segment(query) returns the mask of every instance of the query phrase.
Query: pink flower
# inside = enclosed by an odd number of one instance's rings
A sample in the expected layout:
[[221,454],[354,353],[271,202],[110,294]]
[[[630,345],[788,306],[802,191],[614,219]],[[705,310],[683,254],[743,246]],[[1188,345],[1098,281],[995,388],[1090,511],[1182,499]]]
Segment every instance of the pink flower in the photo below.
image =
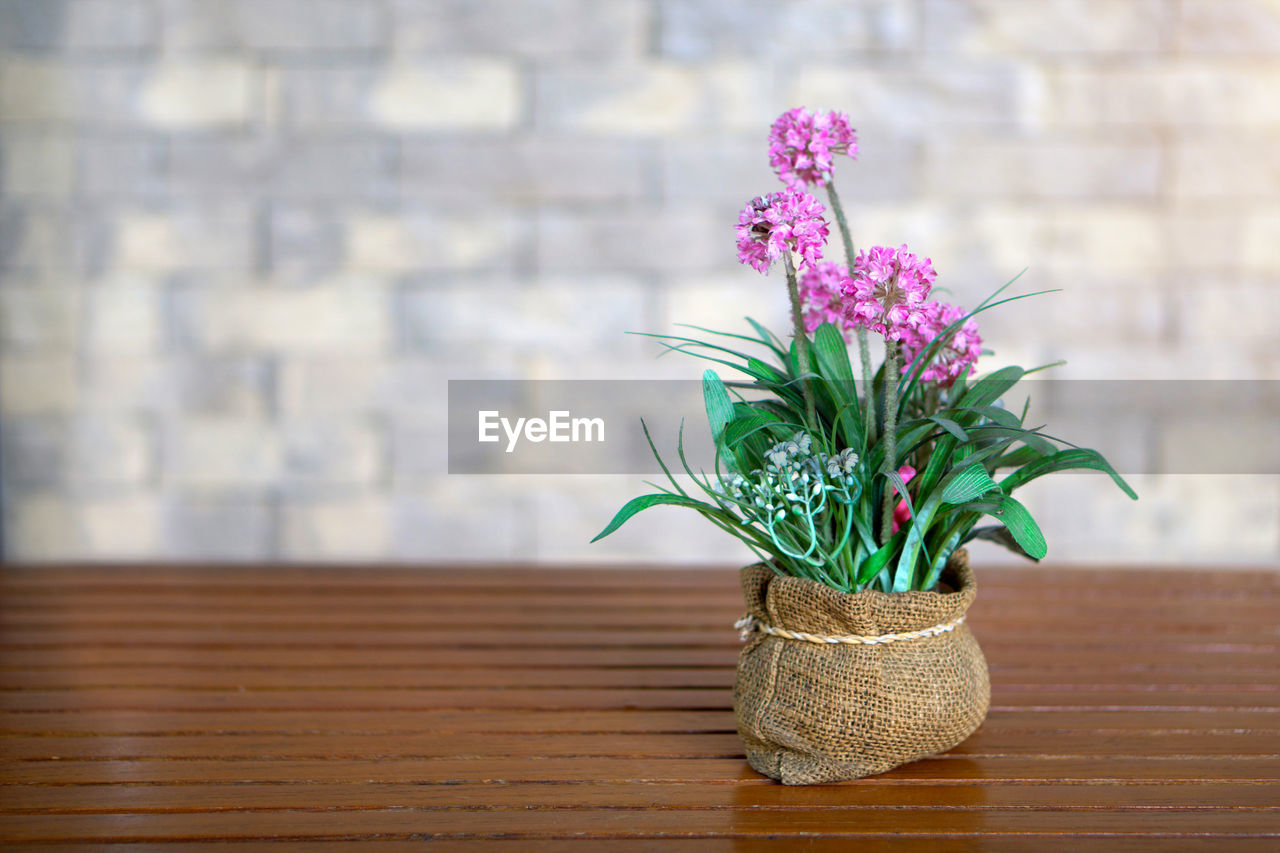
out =
[[781,115],[772,126],[769,139],[769,155],[771,164],[783,182],[794,187],[809,185],[825,186],[834,167],[832,154],[845,154],[855,159],[858,152],[855,130],[850,126],[848,115],[838,112],[810,112],[803,108],[795,108]]
[[741,212],[737,230],[738,260],[766,274],[772,263],[781,257],[784,251],[793,251],[800,255],[806,264],[811,265],[820,260],[828,234],[828,226],[823,217],[826,209],[807,192],[792,188],[753,199]]
[[843,289],[850,281],[847,268],[830,261],[822,261],[806,268],[798,278],[798,289],[804,312],[804,320],[807,332],[813,333],[823,322],[829,322],[841,329],[847,341],[851,339],[854,326],[848,319],[843,308]]
[[851,277],[844,290],[846,314],[850,323],[856,326],[864,326],[893,340],[900,340],[925,320],[924,307],[936,275],[928,258],[919,259],[904,246],[897,249],[879,246],[859,253],[855,261]]
[[[905,499],[898,502],[893,514],[892,533],[897,533],[901,526],[909,521],[911,517],[911,512]],[[917,472],[911,465],[903,465],[898,472],[904,483],[909,483]],[[894,490],[895,494],[901,494],[895,485]]]
[[[973,365],[981,354],[981,341],[976,320],[972,316],[951,333],[950,338],[935,351],[928,364],[921,372],[921,380],[936,382],[944,387],[951,386],[967,366]],[[966,312],[953,305],[937,302],[928,302],[923,307],[924,320],[917,328],[907,331],[902,338],[904,373],[919,354],[950,325],[964,317]]]

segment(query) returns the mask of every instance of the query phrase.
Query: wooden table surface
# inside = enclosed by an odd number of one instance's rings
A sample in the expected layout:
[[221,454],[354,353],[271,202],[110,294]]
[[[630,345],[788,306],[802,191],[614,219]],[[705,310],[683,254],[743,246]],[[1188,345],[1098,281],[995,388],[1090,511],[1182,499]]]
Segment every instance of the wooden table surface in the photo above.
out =
[[856,783],[784,788],[748,768],[732,724],[731,689],[739,640],[730,625],[742,609],[735,573],[726,571],[212,568],[50,568],[0,570],[0,847],[26,842],[53,850],[87,843],[157,851],[241,838],[271,849],[341,849],[362,838],[375,849],[471,849],[488,844],[508,851],[763,850],[874,850],[902,843],[924,850],[1075,850],[1141,850],[1280,850],[1280,572],[978,570],[979,598],[969,620],[992,666],[992,709],[985,726],[952,752]]

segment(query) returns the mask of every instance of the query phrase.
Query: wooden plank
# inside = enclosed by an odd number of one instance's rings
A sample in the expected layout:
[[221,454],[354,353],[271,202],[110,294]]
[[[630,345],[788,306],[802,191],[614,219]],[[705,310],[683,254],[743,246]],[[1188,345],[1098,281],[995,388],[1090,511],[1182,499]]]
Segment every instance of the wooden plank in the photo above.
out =
[[[611,611],[598,608],[564,611],[454,611],[440,615],[351,612],[328,614],[267,612],[249,613],[206,610],[105,613],[88,608],[74,613],[13,611],[0,614],[0,629],[6,635],[25,633],[38,643],[48,634],[108,630],[123,638],[142,633],[179,632],[185,637],[200,631],[222,635],[247,633],[324,631],[341,635],[359,633],[465,631],[469,633],[501,631],[517,633],[577,631],[635,633],[649,637],[675,632],[696,631],[727,635],[741,608],[702,608],[695,611]],[[1221,636],[1265,642],[1280,636],[1277,613],[1151,614],[1140,624],[1123,621],[1119,613],[1061,614],[1045,619],[984,618],[980,613],[971,613],[972,627],[981,637],[1029,634],[1043,636],[1065,631],[1091,634],[1104,633],[1108,638]],[[1223,632],[1223,620],[1229,617],[1238,631]]]
[[[825,838],[813,832],[798,837],[730,838],[680,838],[667,835],[660,839],[560,838],[549,840],[522,838],[434,838],[428,843],[431,853],[477,853],[493,849],[507,853],[596,853],[652,853],[656,849],[678,853],[778,853],[780,843],[789,842],[808,853],[849,853],[850,841],[844,838]],[[1017,836],[979,836],[905,839],[862,837],[857,840],[858,853],[902,853],[905,845],[920,853],[1043,853],[1067,843],[1080,850],[1085,842],[1063,834],[1027,832]],[[1176,835],[1178,853],[1274,853],[1275,841],[1266,837],[1198,836]],[[1169,853],[1172,838],[1154,829],[1144,834],[1130,833],[1119,836],[1090,835],[1086,841],[1089,853]],[[349,849],[353,841],[349,838],[296,841],[276,838],[269,841],[237,840],[236,853],[311,853]],[[185,853],[190,850],[225,850],[227,842],[195,839],[181,842],[93,843],[94,853]],[[419,853],[427,843],[420,839],[402,840],[362,836],[359,849],[385,853]],[[43,853],[83,853],[86,845],[69,842],[41,843]]]
[[801,787],[766,784],[638,784],[619,782],[603,785],[553,783],[432,785],[344,783],[318,784],[199,784],[140,787],[110,783],[63,786],[9,786],[2,789],[1,814],[64,813],[119,813],[233,811],[265,811],[285,809],[352,809],[396,807],[421,809],[636,808],[705,809],[839,809],[851,807],[892,809],[951,808],[961,809],[1050,808],[1065,810],[1105,809],[1122,801],[1128,808],[1214,807],[1219,808],[1280,808],[1280,786],[1248,784],[1168,784],[994,785],[983,788],[967,785],[884,785],[865,783]]
[[[652,853],[656,849],[678,853],[778,853],[780,843],[790,842],[807,853],[849,853],[850,843],[847,838],[825,838],[813,832],[798,837],[730,838],[679,838],[668,835],[659,839],[574,838],[564,837],[548,840],[524,838],[432,838],[429,843],[431,853],[477,853],[491,849],[509,853],[579,853]],[[1086,842],[1060,833],[1027,832],[1017,836],[915,837],[910,839],[863,837],[857,838],[858,853],[902,853],[905,845],[920,853],[1043,853],[1067,843],[1080,850]],[[1176,835],[1178,853],[1274,853],[1275,841],[1267,837],[1198,836]],[[1146,833],[1135,832],[1117,836],[1090,835],[1086,840],[1089,853],[1169,853],[1172,838],[1154,829]],[[352,838],[295,840],[275,838],[269,841],[237,840],[236,853],[314,853],[318,850],[339,851],[352,847]],[[185,853],[190,850],[224,850],[227,842],[195,839],[181,842],[93,843],[94,853]],[[362,836],[359,849],[385,853],[418,853],[427,844],[422,839],[402,840]],[[83,853],[86,845],[54,842],[39,845],[44,853]],[[1156,824],[1148,819],[1142,825]]]
[[[163,667],[105,666],[88,669],[0,667],[0,690],[11,689],[20,682],[21,689],[188,688],[209,689],[381,689],[475,687],[565,687],[733,687],[735,667],[570,667],[492,666],[481,669],[446,666],[336,668],[332,667],[211,667],[172,665]],[[1020,689],[1029,686],[1134,689],[1134,670],[1119,666],[1098,665],[1093,667],[993,667],[993,680],[1003,686]],[[1262,669],[1201,669],[1142,670],[1142,684],[1174,689],[1256,690]]]
[[[294,648],[205,645],[194,651],[190,648],[158,646],[67,645],[49,648],[0,648],[0,675],[17,667],[45,666],[87,671],[99,666],[186,667],[344,667],[359,670],[371,662],[365,648]],[[734,667],[742,644],[731,644],[718,647],[673,647],[543,648],[524,645],[502,649],[433,647],[379,648],[376,661],[381,665],[411,668],[432,666],[471,669],[518,666],[597,667]],[[1196,668],[1227,672],[1235,668],[1269,672],[1280,669],[1280,650],[1210,643],[1198,648],[1157,648],[1099,647],[1091,649],[1029,643],[996,643],[984,638],[981,645],[990,666],[1049,667],[1127,667],[1137,673],[1159,668],[1189,669]]]
[[[138,594],[141,601],[179,597],[194,603],[196,593],[217,598],[235,595],[248,596],[293,591],[307,600],[334,602],[338,596],[352,595],[355,601],[430,596],[462,600],[509,601],[519,596],[548,601],[555,597],[569,605],[591,597],[634,597],[639,601],[666,600],[679,597],[740,600],[741,581],[737,572],[666,572],[646,580],[619,582],[613,575],[602,584],[588,573],[577,573],[565,583],[548,583],[541,571],[533,570],[503,584],[450,583],[428,569],[408,574],[402,582],[384,583],[375,578],[362,579],[353,573],[331,575],[326,579],[291,578],[270,568],[238,581],[179,570],[167,577],[144,579],[116,578],[106,575],[59,578],[45,575],[18,580],[0,567],[0,592],[7,599],[50,601],[61,595],[73,600]],[[1153,581],[1137,580],[1127,573],[1089,579],[1031,583],[1023,576],[978,567],[975,576],[980,600],[1006,598],[1037,602],[1055,600],[1060,591],[1068,602],[1086,597],[1114,601],[1116,595],[1142,587],[1153,602],[1186,602],[1201,594],[1206,602],[1271,600],[1280,595],[1280,568],[1264,575],[1217,571],[1188,587],[1174,586],[1167,577]]]
[[[455,733],[446,739],[431,731],[408,734],[346,734],[339,740],[328,734],[247,734],[233,733],[154,735],[149,737],[0,735],[0,755],[9,760],[57,759],[132,760],[181,758],[300,759],[337,758],[375,760],[388,757],[437,758],[500,758],[510,755],[578,757],[723,758],[744,757],[737,733]],[[1261,755],[1269,748],[1271,757],[1280,758],[1280,731],[1267,732],[1124,733],[1011,731],[985,727],[946,754],[951,756],[994,757],[1051,755],[1056,757],[1137,755],[1149,757]]]
[[[156,590],[148,586],[93,590],[47,588],[4,589],[0,583],[0,614],[140,612],[145,613],[227,612],[254,614],[295,611],[339,615],[346,613],[439,616],[440,604],[508,614],[527,612],[554,613],[566,610],[696,614],[705,608],[732,610],[742,608],[742,597],[737,585],[716,589],[591,590],[568,597],[562,592],[527,589],[481,593],[436,588],[322,590],[275,588],[268,592],[251,592],[233,587]],[[981,589],[972,611],[986,618],[1012,617],[1007,608],[1008,601],[1053,605],[1048,617],[1127,613],[1132,611],[1123,589],[1106,594],[1087,594],[1083,589],[1041,598],[1015,588]],[[1280,604],[1280,594],[1217,596],[1210,591],[1203,599],[1191,600],[1184,596],[1166,596],[1147,603],[1147,609],[1158,615],[1210,613],[1255,616],[1273,614]]]
[[[643,708],[658,709],[721,709],[730,707],[731,695],[729,689],[672,688],[497,688],[377,689],[333,690],[212,689],[208,690],[136,687],[69,690],[14,689],[0,692],[0,710],[109,709],[216,709],[329,708],[355,710],[456,708],[561,709]],[[1194,689],[1137,683],[1120,688],[1105,685],[1098,689],[997,685],[992,688],[993,707],[1049,707],[1088,710],[1127,707],[1155,710],[1280,708],[1280,689],[1275,685],[1254,685],[1252,690],[1197,685]]]
[[[507,648],[523,645],[550,647],[740,647],[737,633],[726,627],[689,627],[650,631],[563,626],[509,630],[479,626],[462,631],[428,628],[339,630],[283,627],[277,630],[250,626],[148,628],[144,627],[105,628],[58,626],[43,630],[0,627],[0,647],[18,649],[54,648],[105,644],[115,646],[168,646],[179,648],[234,645],[321,648],[346,647],[367,648],[392,647]],[[1280,651],[1280,627],[1270,626],[1258,632],[1242,625],[1219,629],[1189,628],[1185,631],[1157,627],[1146,633],[1136,629],[1081,636],[1047,632],[1044,626],[981,626],[974,632],[982,644],[1031,643],[1043,649],[1094,650],[1107,648],[1197,650],[1231,644],[1268,652]]]
[[[253,586],[305,583],[309,586],[363,586],[384,585],[417,586],[427,581],[438,587],[508,588],[518,586],[585,588],[595,586],[615,588],[696,587],[736,581],[737,567],[675,566],[583,566],[575,568],[552,566],[383,567],[326,565],[232,565],[166,564],[143,565],[135,564],[6,565],[0,572],[0,583],[32,586],[137,583],[165,586],[193,583]],[[1180,570],[1176,567],[1088,567],[1045,563],[1035,567],[979,567],[978,580],[986,585],[1026,587],[1030,589],[1110,586],[1147,587],[1153,591],[1196,595],[1207,589],[1280,589],[1280,573],[1272,566],[1253,569],[1232,567],[1229,571]]]
[[[543,782],[713,782],[767,782],[739,758],[684,759],[586,757],[505,758],[348,760],[344,759],[213,759],[0,761],[0,779],[38,784],[248,782],[331,782],[352,780],[429,784]],[[1280,758],[1264,756],[1224,757],[1078,757],[1026,756],[976,758],[962,755],[929,758],[898,768],[876,779],[879,784],[1052,782],[1063,783],[1142,782],[1167,784],[1252,782],[1273,785],[1280,781]]]
[[[893,836],[899,838],[1021,834],[1029,831],[1086,836],[1141,833],[1134,825],[1137,814],[1119,809],[1089,811],[1086,829],[1079,814],[1055,810],[999,809],[973,811],[941,809],[913,810],[909,828],[896,811],[853,807],[833,810],[746,810],[576,809],[572,814],[574,829],[566,829],[566,815],[559,810],[365,810],[346,812],[313,812],[160,814],[62,815],[55,823],[38,816],[0,815],[0,834],[17,842],[39,842],[78,838],[97,840],[198,839],[345,837],[355,834],[423,838],[456,836],[544,838],[579,837],[774,837],[780,832],[799,834],[818,832],[827,837]],[[1280,839],[1274,810],[1206,809],[1161,811],[1160,832],[1167,835],[1216,833]]]
[[[38,711],[0,711],[0,734],[129,735],[223,733],[266,734],[410,734],[428,732],[440,735],[481,732],[534,733],[630,733],[653,732],[686,733],[732,733],[735,729],[733,713],[728,710],[635,710],[607,709],[591,711],[411,710],[284,709],[270,710],[138,710],[94,709]],[[1213,732],[1273,735],[1280,730],[1280,713],[1275,710],[1156,711],[1137,709],[1080,712],[1074,709],[995,709],[989,714],[983,729],[1052,734],[1056,732],[1139,733],[1161,734]]]

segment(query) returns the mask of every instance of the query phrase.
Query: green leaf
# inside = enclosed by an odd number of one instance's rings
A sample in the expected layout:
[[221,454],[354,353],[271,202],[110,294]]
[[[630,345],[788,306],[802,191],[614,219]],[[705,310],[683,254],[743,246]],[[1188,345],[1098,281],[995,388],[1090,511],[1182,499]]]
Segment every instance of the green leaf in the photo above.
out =
[[780,423],[778,419],[772,416],[757,415],[749,417],[736,419],[729,424],[724,433],[724,442],[726,446],[733,447],[749,436],[769,427],[774,424]]
[[924,579],[918,589],[931,591],[936,585],[941,574],[945,568],[950,556],[958,545],[961,538],[961,532],[957,530],[951,533],[939,547]]
[[1047,553],[1047,545],[1042,532],[1033,518],[1023,505],[1012,497],[1003,496],[997,505],[983,511],[1001,521],[1015,541],[1032,559],[1041,560]]
[[1023,446],[1002,455],[991,463],[991,470],[1003,468],[1017,468],[1042,458],[1044,454],[1030,446]]
[[1022,422],[1017,415],[1005,409],[990,405],[982,406],[969,406],[968,410],[976,412],[996,424],[1012,428],[1018,428],[1022,426]]
[[1059,448],[1048,438],[1033,430],[1027,432],[1022,436],[1022,440],[1026,445],[1043,456],[1053,455]]
[[998,399],[1018,382],[1024,374],[1022,367],[1010,366],[998,370],[980,379],[966,391],[959,404],[962,408],[972,408],[989,405]]
[[[755,337],[717,330],[690,324],[678,323],[677,326],[711,334],[722,337],[746,341],[757,344],[762,344],[773,349],[775,347],[767,335],[763,335],[760,337]],[[749,322],[757,327],[757,331],[762,332],[768,331],[760,327],[748,318]]]
[[970,532],[966,541],[978,540],[989,541],[999,545],[1014,553],[1036,562],[1040,560],[1026,552],[1017,542],[1006,527],[999,525],[993,525],[974,529]]
[[[698,347],[734,356],[744,362],[751,358],[749,354],[717,344],[693,338],[667,334],[645,333],[628,333],[646,337],[653,338],[670,350],[683,351],[689,347]],[[669,341],[681,342],[677,345],[669,343]],[[708,357],[695,353],[689,353],[702,357]]]
[[1036,366],[1036,367],[1026,369],[1025,373],[1027,375],[1056,367],[1067,365],[1067,360],[1058,360],[1053,362]]
[[843,337],[832,323],[823,323],[816,331],[813,342],[813,346],[822,376],[843,390],[843,402],[856,398],[855,379],[846,344]]
[[781,383],[787,381],[785,376],[772,367],[757,358],[753,357],[747,361],[747,372],[754,377],[761,380],[774,383]]
[[1043,426],[1030,429],[1015,426],[1011,427],[989,423],[978,426],[970,426],[967,430],[972,441],[978,442],[999,436],[1022,442],[1032,448],[1038,456],[1047,456],[1059,451],[1055,442],[1071,444],[1064,439],[1042,433]]
[[969,442],[969,437],[962,427],[953,420],[939,416],[932,416],[927,419],[942,427],[949,433],[954,436],[961,442]]
[[908,533],[904,547],[893,577],[893,592],[899,592],[909,590],[914,581],[917,551],[924,554],[926,564],[930,559],[925,545],[924,538],[933,517],[933,512],[918,512],[917,507],[912,501],[906,484],[898,472],[892,470],[886,473],[889,480],[897,490],[898,495],[908,508],[910,519],[905,527]]
[[982,465],[975,464],[963,470],[943,488],[941,498],[942,502],[948,504],[960,504],[974,500],[997,488],[997,484],[992,479]]
[[895,534],[881,547],[864,562],[858,571],[857,582],[860,586],[866,584],[873,580],[883,569],[900,546],[906,535],[905,529]]
[[[844,445],[861,451],[865,451],[865,436],[863,432],[862,410],[856,401],[851,401],[838,409],[833,422],[833,430],[838,432],[843,438]],[[837,437],[833,435],[833,441]]]
[[718,508],[710,504],[684,495],[672,494],[651,494],[634,498],[621,508],[608,525],[590,541],[593,543],[613,533],[634,515],[653,506],[664,505],[686,506],[716,512]]
[[1056,471],[1075,469],[1089,469],[1102,471],[1108,474],[1118,487],[1134,500],[1139,499],[1136,493],[1129,485],[1114,469],[1100,453],[1092,449],[1077,448],[1062,450],[1026,464],[1000,481],[1003,491],[1008,492],[1037,478]]
[[647,443],[655,459],[663,472],[676,490],[681,494],[687,495],[687,493],[676,479],[672,476],[671,472],[666,464],[663,460],[652,439],[651,435],[643,418],[641,418],[642,429]]
[[750,317],[746,317],[745,319],[757,333],[762,341],[767,345],[781,358],[784,354],[784,348],[781,340],[764,326],[757,321]]
[[721,442],[726,425],[733,420],[734,415],[732,403],[723,383],[714,370],[708,369],[703,373],[703,385],[705,405],[713,439],[718,446]]

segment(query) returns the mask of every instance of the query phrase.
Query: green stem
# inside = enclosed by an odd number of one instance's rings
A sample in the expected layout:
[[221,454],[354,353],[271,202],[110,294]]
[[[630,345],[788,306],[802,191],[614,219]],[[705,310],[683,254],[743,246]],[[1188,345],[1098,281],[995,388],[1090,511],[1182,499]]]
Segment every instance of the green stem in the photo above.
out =
[[845,215],[837,193],[833,183],[828,180],[827,185],[828,195],[836,222],[841,235],[845,251],[847,265],[852,267],[854,259],[854,248],[851,235]]
[[[810,373],[810,366],[807,335],[804,325],[795,268],[790,252],[786,251],[783,255],[796,344],[799,363],[798,368],[800,374]],[[807,424],[811,429],[817,427],[816,411],[809,380],[807,376],[800,382],[806,410]]]
[[[831,207],[843,242],[847,268],[851,273],[855,260],[855,250],[847,220],[833,182],[829,179],[826,184]],[[865,402],[864,423],[870,423],[872,410],[871,404],[872,373],[870,352],[867,332],[864,327],[859,327],[856,331],[864,388]]]
[[899,350],[897,342],[886,338],[884,397],[884,441],[885,445],[884,472],[887,481],[882,506],[881,544],[886,543],[892,533],[892,521],[895,504],[893,483],[889,480],[891,472],[896,472],[897,381],[899,365]]

